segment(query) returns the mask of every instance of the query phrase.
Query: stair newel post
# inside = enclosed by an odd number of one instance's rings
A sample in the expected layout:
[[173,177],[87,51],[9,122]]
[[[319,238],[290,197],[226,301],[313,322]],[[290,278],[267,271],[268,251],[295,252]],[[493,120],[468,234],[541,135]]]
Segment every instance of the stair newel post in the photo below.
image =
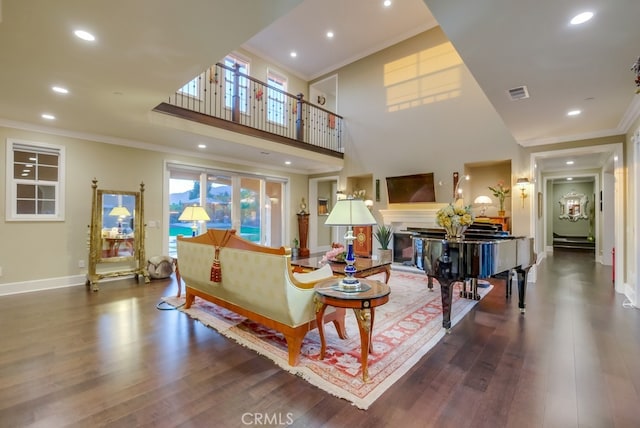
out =
[[303,94],[299,93],[296,97],[297,101],[296,108],[296,139],[299,141],[304,141],[304,131],[303,108]]
[[233,83],[232,104],[232,121],[238,123],[240,122],[240,64],[236,63],[234,65],[234,79]]

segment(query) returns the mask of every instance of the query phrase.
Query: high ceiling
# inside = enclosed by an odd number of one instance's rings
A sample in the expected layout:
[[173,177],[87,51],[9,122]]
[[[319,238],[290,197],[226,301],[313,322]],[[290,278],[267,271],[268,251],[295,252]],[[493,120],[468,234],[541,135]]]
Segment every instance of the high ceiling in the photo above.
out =
[[[165,146],[171,150],[192,154],[197,143],[206,142],[216,150],[202,155],[232,160],[240,156],[248,165],[283,165],[284,155],[273,151],[267,160],[261,147],[227,143],[214,134],[208,137],[163,126],[149,111],[184,83],[240,45],[303,78],[314,78],[440,24],[515,139],[524,146],[624,134],[640,111],[631,65],[638,57],[640,0],[539,0],[535,2],[422,0],[394,0],[390,8],[384,8],[381,0],[262,0],[190,0],[183,2],[156,0],[89,2],[81,0],[0,0],[0,124],[74,135],[133,146]],[[590,22],[578,27],[569,27],[568,19],[587,8],[596,14]],[[90,45],[73,37],[72,30],[82,27],[95,32],[97,41]],[[507,90],[526,84],[531,98],[511,102]],[[318,172],[318,162],[296,158],[296,169],[301,172]],[[53,85],[69,86],[70,93],[62,97],[49,89]],[[46,111],[56,115],[55,121],[45,121],[39,116]],[[578,117],[566,117],[569,109],[583,110]],[[325,38],[327,29],[335,32],[332,41]],[[604,156],[591,156],[588,162],[600,162]],[[299,53],[295,59],[289,56],[291,49]],[[220,30],[227,30],[225,38],[219,38]]]

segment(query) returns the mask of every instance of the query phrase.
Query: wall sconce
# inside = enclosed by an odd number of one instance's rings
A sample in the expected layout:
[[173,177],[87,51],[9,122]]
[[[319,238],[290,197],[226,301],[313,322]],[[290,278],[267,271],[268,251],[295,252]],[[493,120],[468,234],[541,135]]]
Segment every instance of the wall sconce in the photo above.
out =
[[527,186],[528,187],[529,183],[529,179],[525,177],[526,178],[518,178],[517,180],[517,184],[520,188],[521,192],[521,196],[522,206],[524,209],[524,201],[527,196],[526,191]]

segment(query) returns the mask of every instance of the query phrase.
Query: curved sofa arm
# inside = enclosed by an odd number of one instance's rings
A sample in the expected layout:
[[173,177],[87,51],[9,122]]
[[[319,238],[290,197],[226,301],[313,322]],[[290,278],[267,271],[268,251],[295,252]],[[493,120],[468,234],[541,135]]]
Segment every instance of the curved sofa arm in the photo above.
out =
[[292,283],[296,286],[300,288],[306,289],[310,289],[314,287],[317,282],[333,277],[334,275],[330,265],[326,264],[321,268],[313,271],[301,273],[296,272],[290,273],[290,278]]

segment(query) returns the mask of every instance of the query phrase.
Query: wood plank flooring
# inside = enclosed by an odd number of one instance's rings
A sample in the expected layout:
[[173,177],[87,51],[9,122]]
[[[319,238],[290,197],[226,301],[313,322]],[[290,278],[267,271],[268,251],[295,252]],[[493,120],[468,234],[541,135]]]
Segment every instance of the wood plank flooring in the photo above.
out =
[[593,263],[591,253],[559,251],[540,265],[537,282],[528,286],[526,315],[519,314],[516,297],[506,301],[501,282],[441,342],[365,412],[314,387],[176,310],[157,310],[160,296],[175,294],[176,286],[172,279],[137,285],[132,278],[102,283],[100,292],[92,292],[83,286],[0,297],[0,427],[230,427],[259,426],[334,427],[636,427],[640,426],[640,310],[623,307],[624,297],[613,292],[610,268]]

